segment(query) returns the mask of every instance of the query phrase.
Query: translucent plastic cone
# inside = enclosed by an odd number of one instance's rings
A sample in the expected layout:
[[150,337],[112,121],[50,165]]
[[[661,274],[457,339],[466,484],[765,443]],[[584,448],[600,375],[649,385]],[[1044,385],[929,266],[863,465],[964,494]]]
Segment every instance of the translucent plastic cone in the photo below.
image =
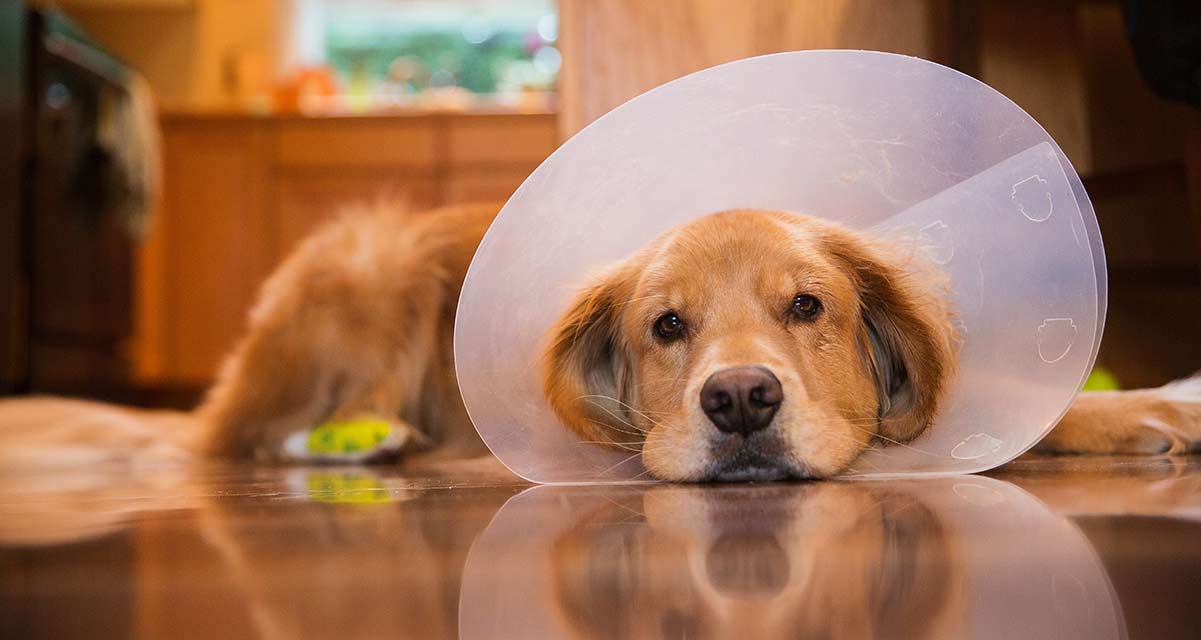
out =
[[1104,256],[1093,208],[1067,158],[1038,124],[1004,96],[966,75],[918,58],[864,51],[809,51],[752,58],[705,70],[659,87],[613,110],[568,141],[538,168],[507,203],[483,241],[465,280],[456,323],[455,354],[460,389],[474,425],[495,456],[520,476],[541,483],[617,482],[647,479],[639,457],[583,442],[561,426],[539,391],[537,359],[546,332],[592,270],[628,256],[666,229],[716,211],[734,208],[780,209],[828,219],[900,242],[913,241],[951,276],[953,302],[961,325],[960,370],[937,421],[913,443],[868,452],[851,466],[860,474],[931,474],[981,471],[1006,462],[1032,446],[1061,417],[1090,370],[1102,332],[1106,302]]

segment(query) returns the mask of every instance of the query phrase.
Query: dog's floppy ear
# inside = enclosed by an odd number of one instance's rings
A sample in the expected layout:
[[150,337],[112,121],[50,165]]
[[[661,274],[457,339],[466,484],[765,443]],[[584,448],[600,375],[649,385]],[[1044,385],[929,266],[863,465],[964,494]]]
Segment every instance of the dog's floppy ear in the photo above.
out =
[[554,411],[564,424],[586,440],[609,443],[623,442],[632,437],[628,409],[632,401],[632,374],[626,345],[619,328],[620,309],[629,298],[635,272],[629,264],[622,264],[598,277],[576,295],[566,311],[548,331],[548,339],[542,358],[542,384],[544,393]]
[[898,249],[838,227],[830,227],[825,234],[825,243],[830,255],[843,265],[859,292],[861,325],[859,333],[861,355],[877,385],[879,435],[892,440],[904,442],[922,434],[933,418],[956,365],[944,278],[938,273],[913,261],[917,258],[902,255]]

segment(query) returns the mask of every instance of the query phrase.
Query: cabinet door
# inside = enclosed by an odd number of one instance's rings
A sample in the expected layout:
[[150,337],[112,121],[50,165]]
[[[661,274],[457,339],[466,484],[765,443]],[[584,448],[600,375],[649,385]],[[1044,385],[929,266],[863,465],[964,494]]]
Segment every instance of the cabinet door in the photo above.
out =
[[157,316],[159,325],[147,333],[158,337],[158,343],[143,348],[161,351],[154,377],[177,383],[208,383],[223,356],[243,331],[246,315],[259,283],[269,270],[269,228],[264,211],[264,134],[252,120],[192,120],[164,123],[164,203],[155,230],[159,260],[145,267],[162,269],[162,278],[149,277],[154,287],[139,286],[140,304],[148,310],[163,309]]
[[555,116],[551,114],[497,115],[477,115],[463,114],[448,118],[446,126],[446,166],[444,196],[446,203],[505,201],[528,176],[557,146],[557,128]]
[[393,169],[375,168],[358,168],[353,171],[337,168],[278,169],[272,182],[274,195],[272,262],[277,264],[305,237],[321,224],[343,213],[364,205],[401,206],[412,209],[426,209],[436,204],[434,180],[431,173],[401,172]]
[[396,118],[361,117],[284,120],[279,123],[272,142],[272,217],[273,231],[272,262],[277,263],[302,239],[322,223],[352,208],[383,203],[417,209],[428,208],[440,202],[437,184],[437,136],[434,118],[426,116]]
[[493,169],[465,168],[452,168],[446,177],[445,184],[445,203],[450,204],[489,202],[503,203],[509,198],[536,167],[536,164],[514,168],[508,167]]

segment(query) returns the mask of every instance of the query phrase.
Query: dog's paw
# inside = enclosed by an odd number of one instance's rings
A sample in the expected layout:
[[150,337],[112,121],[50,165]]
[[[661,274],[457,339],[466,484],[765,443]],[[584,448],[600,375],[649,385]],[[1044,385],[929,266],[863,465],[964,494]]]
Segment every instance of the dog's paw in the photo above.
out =
[[1151,410],[1140,418],[1142,443],[1145,447],[1145,453],[1175,454],[1201,453],[1201,376],[1194,376],[1171,383],[1150,392],[1155,401]]
[[1122,392],[1087,392],[1081,394],[1060,423],[1038,446],[1039,450],[1058,453],[1089,453],[1155,455],[1179,455],[1201,452],[1201,377],[1194,377],[1157,388]]
[[1115,453],[1150,455],[1179,455],[1196,451],[1198,441],[1196,434],[1191,435],[1178,426],[1157,418],[1150,417],[1141,421],[1121,437],[1115,439],[1113,446]]
[[320,464],[370,464],[394,461],[409,451],[427,448],[430,443],[428,437],[406,422],[373,418],[360,418],[351,420],[325,423],[310,430],[299,431],[291,434],[283,441],[281,457],[286,461]]

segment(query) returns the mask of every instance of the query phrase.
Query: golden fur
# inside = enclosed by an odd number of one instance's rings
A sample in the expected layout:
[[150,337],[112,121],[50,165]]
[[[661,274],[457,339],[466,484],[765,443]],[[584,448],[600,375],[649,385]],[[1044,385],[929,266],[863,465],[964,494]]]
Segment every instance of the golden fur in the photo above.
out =
[[331,418],[350,418],[359,413],[390,417],[409,445],[438,444],[443,450],[482,451],[482,446],[461,404],[453,367],[453,320],[461,286],[469,261],[497,210],[493,205],[455,207],[412,214],[383,207],[353,214],[331,224],[302,243],[267,280],[250,315],[248,331],[235,348],[197,413],[206,429],[200,448],[213,456],[279,458],[283,437]]
[[[547,335],[543,377],[547,400],[566,426],[588,439],[640,452],[652,476],[669,480],[764,479],[831,476],[846,468],[866,446],[911,440],[930,425],[955,364],[952,331],[939,280],[913,265],[905,252],[832,223],[783,212],[744,210],[713,214],[668,232],[586,284]],[[293,252],[263,286],[245,335],[236,345],[203,403],[191,414],[147,413],[84,402],[43,399],[0,401],[0,433],[6,453],[0,464],[38,459],[37,452],[96,450],[108,457],[155,455],[285,459],[284,439],[328,419],[365,414],[389,417],[399,438],[386,452],[389,457],[424,449],[455,456],[484,452],[458,395],[452,352],[453,321],[461,284],[473,253],[499,206],[471,205],[414,213],[383,207],[352,213],[320,229]],[[1058,452],[1185,453],[1201,439],[1201,384],[1192,381],[1161,389],[1109,394],[1084,394],[1041,447]],[[700,385],[716,370],[750,363],[767,367],[778,379],[785,399],[759,439],[749,476],[738,436],[716,438],[697,400]],[[668,345],[655,340],[650,327],[666,309],[681,314],[688,333]],[[821,300],[820,313],[802,322],[789,317],[789,302],[801,292]],[[43,430],[49,418],[59,427]]]
[[[750,365],[766,366],[782,383],[784,399],[763,448],[782,451],[764,471],[767,477],[826,477],[844,469],[872,440],[907,441],[923,431],[936,413],[940,397],[954,366],[950,318],[935,279],[909,275],[903,257],[891,255],[888,248],[840,226],[810,218],[776,212],[744,210],[714,214],[667,233],[584,289],[553,330],[544,368],[544,391],[561,420],[585,439],[620,443],[640,439],[644,464],[655,477],[677,480],[716,480],[723,457],[742,454],[741,436],[720,437],[696,401],[706,380],[720,369]],[[679,314],[688,327],[685,338],[663,345],[649,329],[657,317],[670,310]],[[788,308],[797,294],[811,294],[821,301],[822,311],[811,321],[791,321]]]

